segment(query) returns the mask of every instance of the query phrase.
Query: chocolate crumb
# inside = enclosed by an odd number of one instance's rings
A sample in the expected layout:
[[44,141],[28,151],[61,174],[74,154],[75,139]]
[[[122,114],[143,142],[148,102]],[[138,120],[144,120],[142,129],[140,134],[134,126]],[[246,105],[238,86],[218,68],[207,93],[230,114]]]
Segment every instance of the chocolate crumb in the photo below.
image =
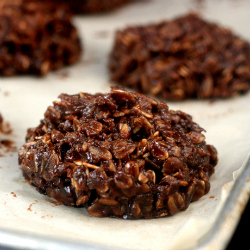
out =
[[7,135],[12,133],[12,130],[10,124],[8,122],[4,122],[3,116],[0,114],[0,133]]
[[18,151],[17,150],[16,146],[14,146],[14,142],[12,140],[8,140],[7,139],[3,140],[0,140],[0,157],[2,157],[6,155],[6,153],[14,152]]
[[26,210],[31,211],[32,211],[31,208],[33,204],[30,204],[29,208]]
[[17,195],[13,192],[10,193],[14,196],[12,197],[17,197]]

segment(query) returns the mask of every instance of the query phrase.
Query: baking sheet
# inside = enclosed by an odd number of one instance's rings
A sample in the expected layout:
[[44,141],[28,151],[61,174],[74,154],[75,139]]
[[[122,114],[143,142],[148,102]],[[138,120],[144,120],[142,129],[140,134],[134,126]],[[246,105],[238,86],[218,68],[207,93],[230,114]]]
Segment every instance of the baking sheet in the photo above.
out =
[[[157,219],[132,221],[116,219],[90,217],[83,208],[74,208],[61,205],[46,196],[40,194],[24,180],[17,162],[17,153],[9,153],[0,158],[0,243],[26,247],[25,235],[34,235],[30,248],[44,248],[49,249],[62,248],[66,249],[68,245],[59,243],[66,241],[76,244],[75,249],[81,246],[86,249],[98,248],[151,249],[178,249],[198,246],[201,239],[212,230],[225,203],[232,191],[228,186],[233,187],[233,172],[240,168],[250,152],[250,92],[249,94],[228,100],[169,102],[169,107],[175,110],[179,109],[193,116],[193,120],[206,129],[206,141],[217,148],[219,155],[219,161],[215,173],[211,178],[211,189],[209,193],[190,205],[188,209],[171,217]],[[28,77],[0,77],[0,111],[6,121],[10,122],[14,133],[9,138],[14,141],[17,149],[23,144],[27,128],[37,126],[46,109],[57,97],[61,93],[74,94],[80,92],[109,92],[110,86],[107,68],[108,55],[111,49],[115,30],[131,24],[144,24],[165,19],[169,19],[191,11],[198,11],[208,20],[215,21],[234,30],[237,34],[250,41],[250,31],[248,27],[250,4],[249,0],[218,0],[214,1],[188,0],[141,0],[112,13],[94,16],[77,16],[74,21],[82,37],[85,51],[80,63],[70,67],[51,73],[44,78]],[[239,217],[235,217],[225,232],[226,237],[213,249],[223,249],[231,235]],[[45,244],[47,239],[51,239],[52,244]],[[244,192],[249,189],[249,185],[244,188]],[[13,235],[18,237],[13,243]]]

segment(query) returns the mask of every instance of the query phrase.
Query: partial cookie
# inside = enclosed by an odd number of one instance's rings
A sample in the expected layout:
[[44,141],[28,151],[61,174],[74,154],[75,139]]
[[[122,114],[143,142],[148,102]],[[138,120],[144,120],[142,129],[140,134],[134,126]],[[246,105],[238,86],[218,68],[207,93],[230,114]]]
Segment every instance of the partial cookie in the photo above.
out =
[[3,126],[3,118],[0,112],[0,132],[2,133],[4,131]]
[[242,94],[246,92],[250,89],[250,45],[246,42],[232,33],[229,29],[223,28],[213,23],[207,22],[195,15],[191,14],[174,20],[146,26],[129,27],[116,33],[114,45],[110,58],[110,62],[109,66],[111,74],[111,80],[144,93],[156,96],[170,100],[180,100],[190,98],[197,98],[201,99],[210,98],[226,98]]
[[81,1],[83,0],[72,1],[68,0],[64,0],[65,2],[69,2],[72,11],[76,13],[96,13],[110,11],[115,9],[127,3],[133,1],[131,0],[101,0],[103,1],[97,0],[87,0]]
[[43,75],[52,70],[55,70],[76,62],[80,59],[82,49],[76,28],[71,24],[71,16],[62,6],[58,8],[57,6],[51,4],[29,3],[23,3],[23,1],[17,1],[17,3],[10,1],[10,3],[0,4],[0,75],[5,75],[7,76],[19,74],[28,74]]
[[[52,2],[58,5],[59,4],[64,3],[62,4],[67,4],[69,8],[74,13],[89,13],[89,14],[93,13],[97,13],[110,11],[115,9],[123,5],[132,1],[134,0],[73,0],[75,1],[69,0],[52,0],[54,1],[49,0],[45,0],[47,2]],[[27,0],[30,1],[40,2],[43,1],[44,3],[44,0],[31,0]]]
[[217,150],[212,146],[206,144],[205,137],[202,133],[204,130],[194,123],[189,115],[180,111],[170,110],[165,102],[158,102],[141,94],[131,93],[119,88],[112,88],[111,93],[94,95],[83,93],[74,95],[60,94],[61,101],[55,101],[53,106],[48,107],[44,118],[38,127],[28,130],[26,142],[19,151],[19,161],[25,178],[41,192],[67,205],[85,206],[90,215],[100,217],[120,217],[126,219],[151,218],[172,215],[187,208],[191,202],[196,200],[208,193],[210,187],[209,178],[214,172],[214,168],[217,163]]
[[2,116],[0,112],[0,133],[4,134],[6,135],[11,134],[12,130],[10,124],[8,122],[4,122],[3,116]]
[[6,153],[13,152],[15,152],[17,149],[14,144],[15,143],[6,136],[10,135],[12,132],[12,131],[11,127],[9,123],[4,121],[3,117],[0,113],[0,157],[2,157],[6,155]]

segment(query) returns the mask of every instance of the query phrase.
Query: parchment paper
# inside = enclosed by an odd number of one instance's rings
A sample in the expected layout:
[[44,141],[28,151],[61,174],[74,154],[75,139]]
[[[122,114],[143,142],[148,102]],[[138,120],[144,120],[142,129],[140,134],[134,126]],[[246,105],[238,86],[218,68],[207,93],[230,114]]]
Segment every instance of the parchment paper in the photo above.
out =
[[[0,158],[0,229],[31,233],[35,235],[41,235],[102,245],[106,247],[133,249],[176,249],[194,246],[201,236],[209,230],[216,219],[216,215],[221,203],[221,196],[223,184],[233,181],[233,172],[240,168],[250,151],[250,92],[249,94],[226,100],[202,101],[169,102],[169,107],[175,110],[179,109],[193,116],[193,120],[206,129],[206,141],[217,148],[219,155],[219,163],[214,174],[211,179],[211,189],[209,193],[190,205],[188,209],[171,217],[147,220],[126,220],[90,217],[83,208],[74,208],[61,205],[46,196],[39,194],[34,188],[24,181],[17,160],[17,152],[7,154]],[[142,0],[134,3],[112,13],[94,16],[79,16],[75,18],[75,24],[78,28],[83,41],[85,52],[80,63],[62,70],[51,73],[44,78],[28,77],[0,77],[0,111],[6,121],[10,122],[14,133],[8,138],[14,141],[17,149],[23,144],[27,128],[37,126],[46,109],[57,97],[61,93],[75,94],[81,92],[109,92],[110,86],[107,68],[108,55],[111,49],[115,29],[131,24],[146,24],[153,21],[172,18],[190,11],[199,11],[206,19],[215,21],[234,30],[238,34],[250,41],[249,18],[250,1],[246,0],[222,0],[210,1]],[[230,188],[226,191],[230,196]]]

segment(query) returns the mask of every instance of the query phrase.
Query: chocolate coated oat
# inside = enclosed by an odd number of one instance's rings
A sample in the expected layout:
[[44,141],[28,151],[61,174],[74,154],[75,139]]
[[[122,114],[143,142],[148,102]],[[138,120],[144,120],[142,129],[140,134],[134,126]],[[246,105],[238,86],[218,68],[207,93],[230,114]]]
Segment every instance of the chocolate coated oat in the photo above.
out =
[[190,98],[197,98],[201,99],[210,98],[225,98],[235,96],[247,92],[250,88],[250,45],[246,42],[235,35],[228,29],[223,28],[213,23],[207,22],[195,15],[190,14],[183,17],[170,21],[163,22],[153,25],[133,27],[129,27],[116,33],[114,45],[110,58],[110,62],[111,80],[143,92],[170,100],[178,100]]
[[43,75],[52,70],[58,69],[68,64],[72,64],[79,60],[81,53],[81,44],[76,29],[71,23],[71,16],[62,6],[60,7],[51,4],[29,3],[22,1],[5,1],[0,3],[0,75],[32,74]]
[[43,119],[37,128],[28,129],[26,143],[19,149],[19,161],[25,178],[41,192],[67,205],[80,206],[85,206],[90,215],[100,217],[120,217],[126,219],[151,218],[172,215],[187,208],[191,201],[195,201],[208,192],[210,188],[209,178],[212,174],[217,163],[217,150],[212,146],[206,144],[205,137],[202,133],[203,129],[193,122],[191,116],[180,111],[169,110],[168,105],[163,102],[158,102],[141,94],[127,92],[121,88],[113,87],[111,93],[94,95],[83,93],[74,95],[60,94],[60,101],[55,101],[53,106],[48,107]]

